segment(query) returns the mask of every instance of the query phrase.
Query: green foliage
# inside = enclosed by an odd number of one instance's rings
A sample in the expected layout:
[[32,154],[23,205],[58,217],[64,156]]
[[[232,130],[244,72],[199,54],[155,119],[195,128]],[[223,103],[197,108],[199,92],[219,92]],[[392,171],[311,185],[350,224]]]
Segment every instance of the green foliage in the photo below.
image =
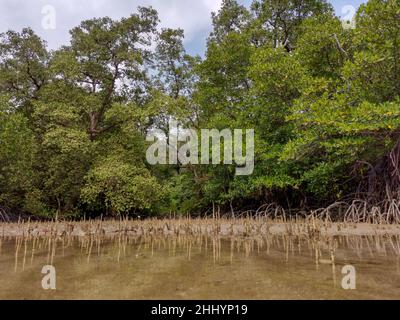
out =
[[0,178],[1,182],[0,187],[0,205],[5,205],[11,207],[17,206],[23,209],[29,209],[29,200],[36,191],[32,189],[35,175],[33,163],[34,155],[37,150],[37,146],[35,142],[33,133],[28,126],[28,120],[21,114],[15,114],[10,111],[11,107],[7,96],[0,96]]
[[85,179],[86,183],[82,190],[82,195],[83,201],[91,205],[97,205],[100,201],[104,201],[105,207],[110,209],[112,215],[130,213],[136,210],[147,210],[154,209],[163,196],[163,190],[155,178],[151,176],[150,172],[143,168],[138,168],[131,164],[125,162],[117,157],[112,157],[105,159],[101,159],[100,163],[95,165],[88,173]]
[[251,8],[256,18],[253,23],[253,29],[255,32],[254,39],[257,39],[257,45],[267,45],[274,48],[282,46],[289,52],[293,50],[297,39],[301,33],[300,31],[302,23],[308,18],[326,14],[333,14],[333,7],[324,0],[254,0],[252,4]]
[[[223,0],[221,9],[212,15],[213,29],[208,40],[204,59],[188,55],[184,47],[184,30],[158,29],[158,14],[153,8],[139,8],[137,13],[117,21],[107,17],[84,21],[71,31],[71,43],[53,52],[47,51],[45,43],[30,29],[6,32],[0,36],[0,206],[44,216],[154,214],[206,212],[213,204],[223,206],[225,210],[275,201],[285,206],[322,205],[357,191],[363,176],[392,157],[387,156],[400,141],[400,3],[396,0],[370,0],[358,10],[355,29],[345,30],[326,0],[255,0],[249,9],[232,0]],[[182,126],[194,129],[255,129],[255,167],[252,176],[235,176],[235,166],[207,165],[149,166],[146,160],[146,134],[156,128],[168,135],[172,119]]]

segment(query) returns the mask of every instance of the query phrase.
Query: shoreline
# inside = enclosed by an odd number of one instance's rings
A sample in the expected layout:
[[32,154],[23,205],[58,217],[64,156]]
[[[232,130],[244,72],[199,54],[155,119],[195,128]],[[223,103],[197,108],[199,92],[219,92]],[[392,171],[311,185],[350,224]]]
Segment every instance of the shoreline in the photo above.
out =
[[34,222],[12,223],[0,223],[0,237],[6,238],[29,237],[80,237],[102,236],[109,237],[122,235],[135,237],[146,236],[198,236],[237,237],[278,236],[282,235],[290,236],[321,237],[344,236],[400,236],[400,224],[343,223],[335,222],[327,222],[319,220],[290,222],[253,219],[237,219],[233,220],[225,219],[166,219],[164,220],[124,220],[102,221],[97,220],[78,222]]

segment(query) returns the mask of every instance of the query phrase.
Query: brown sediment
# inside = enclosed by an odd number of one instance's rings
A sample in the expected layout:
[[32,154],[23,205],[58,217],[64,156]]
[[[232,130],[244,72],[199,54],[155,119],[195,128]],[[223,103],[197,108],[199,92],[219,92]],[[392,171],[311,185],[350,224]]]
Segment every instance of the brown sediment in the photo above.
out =
[[[270,235],[303,236],[310,238],[316,238],[324,236],[393,236],[400,235],[400,224],[345,223],[335,223],[315,218],[301,220],[279,219],[275,220],[256,218],[246,219],[173,219],[123,220],[101,221],[102,220],[75,222],[33,222],[5,223],[1,224],[3,238],[47,237],[52,238],[73,238],[109,236],[116,236],[120,238],[124,236],[144,236],[148,235],[161,236],[168,236],[197,235],[227,237],[253,237]],[[120,254],[124,252],[124,247],[120,247]],[[49,242],[50,248],[53,243]]]

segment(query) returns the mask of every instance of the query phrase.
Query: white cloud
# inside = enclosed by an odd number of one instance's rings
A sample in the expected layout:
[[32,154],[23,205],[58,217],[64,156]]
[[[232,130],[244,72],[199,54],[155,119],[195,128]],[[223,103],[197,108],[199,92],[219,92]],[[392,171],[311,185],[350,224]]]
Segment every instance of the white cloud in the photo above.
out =
[[[24,27],[31,27],[44,39],[48,42],[50,48],[56,48],[63,44],[67,44],[69,40],[69,30],[80,23],[83,20],[95,17],[109,16],[116,19],[135,13],[138,6],[153,6],[159,13],[162,27],[182,28],[185,30],[186,42],[198,47],[202,45],[198,42],[204,42],[204,38],[210,30],[211,25],[210,18],[212,11],[217,11],[221,4],[221,0],[28,0],[0,0],[0,32],[4,32],[10,29],[16,30],[20,30]],[[57,23],[55,30],[46,30],[42,28],[42,8],[47,5],[52,5],[56,9]]]

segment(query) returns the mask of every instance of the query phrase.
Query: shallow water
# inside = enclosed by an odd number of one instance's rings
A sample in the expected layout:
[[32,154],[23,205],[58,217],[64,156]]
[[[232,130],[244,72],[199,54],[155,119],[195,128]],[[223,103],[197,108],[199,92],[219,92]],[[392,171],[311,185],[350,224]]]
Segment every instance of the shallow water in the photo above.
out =
[[[136,238],[118,237],[111,239],[99,238],[69,239],[2,239],[0,249],[0,299],[400,299],[400,237],[338,237],[327,239],[312,240],[304,238],[281,236],[262,237],[253,239],[237,238],[182,237]],[[56,290],[43,290],[41,269],[45,265],[54,265],[56,272]],[[342,285],[342,268],[346,265],[353,265],[356,271],[356,290],[343,290]]]

